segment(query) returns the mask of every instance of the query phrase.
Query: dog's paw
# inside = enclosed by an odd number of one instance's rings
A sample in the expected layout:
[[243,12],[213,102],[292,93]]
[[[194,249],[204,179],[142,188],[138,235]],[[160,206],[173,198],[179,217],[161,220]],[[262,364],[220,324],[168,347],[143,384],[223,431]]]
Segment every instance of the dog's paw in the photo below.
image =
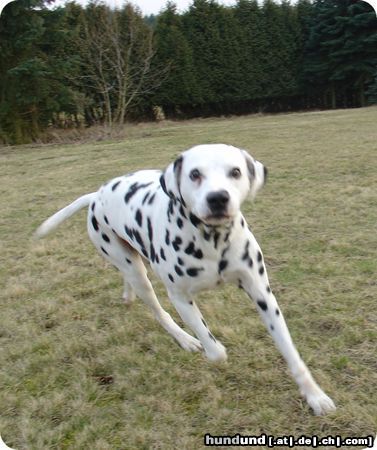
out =
[[325,394],[320,388],[318,391],[312,394],[306,395],[306,399],[310,407],[312,408],[315,415],[324,415],[328,413],[336,410],[336,406],[330,397]]
[[207,359],[211,361],[212,362],[217,362],[226,361],[227,357],[227,353],[225,347],[218,341],[217,341],[215,346],[213,346],[210,350],[206,350],[205,354],[206,354]]
[[199,340],[190,335],[186,333],[185,333],[176,337],[177,340],[179,344],[184,350],[192,352],[198,351],[202,350],[202,346]]

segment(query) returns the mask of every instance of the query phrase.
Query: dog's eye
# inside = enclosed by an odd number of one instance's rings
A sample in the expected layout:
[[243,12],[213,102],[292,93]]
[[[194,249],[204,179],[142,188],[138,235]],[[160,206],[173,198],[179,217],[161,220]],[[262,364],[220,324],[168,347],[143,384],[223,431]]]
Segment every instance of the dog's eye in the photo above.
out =
[[241,177],[241,172],[239,168],[233,168],[230,173],[230,176],[233,178],[237,179]]
[[194,169],[190,172],[190,176],[189,174],[191,180],[194,181],[198,181],[196,180],[200,179],[201,175],[198,169]]

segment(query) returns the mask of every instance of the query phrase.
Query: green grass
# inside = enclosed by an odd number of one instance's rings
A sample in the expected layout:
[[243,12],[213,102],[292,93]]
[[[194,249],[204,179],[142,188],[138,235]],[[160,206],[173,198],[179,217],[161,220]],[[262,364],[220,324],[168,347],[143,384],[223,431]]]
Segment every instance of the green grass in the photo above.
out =
[[[1,150],[1,212],[0,271],[1,280],[0,363],[0,435],[14,449],[202,449],[203,434],[242,434],[363,436],[377,433],[377,315],[376,302],[377,194],[377,108],[363,109],[313,113],[202,120],[129,127],[127,140],[77,145],[5,148]],[[143,167],[164,167],[181,151],[197,143],[225,142],[246,148],[269,168],[269,182],[253,204],[243,205],[251,227],[264,252],[271,283],[297,347],[321,386],[337,402],[337,412],[324,417],[314,417],[299,393],[252,304],[241,291],[231,286],[199,296],[199,305],[212,330],[228,349],[228,363],[212,365],[200,354],[185,353],[156,322],[139,299],[130,309],[121,302],[122,279],[97,253],[86,235],[84,211],[76,216],[43,241],[33,241],[32,234],[41,221],[82,194],[96,190],[102,182],[117,175]],[[163,284],[151,277],[162,304],[181,323],[167,300]]]

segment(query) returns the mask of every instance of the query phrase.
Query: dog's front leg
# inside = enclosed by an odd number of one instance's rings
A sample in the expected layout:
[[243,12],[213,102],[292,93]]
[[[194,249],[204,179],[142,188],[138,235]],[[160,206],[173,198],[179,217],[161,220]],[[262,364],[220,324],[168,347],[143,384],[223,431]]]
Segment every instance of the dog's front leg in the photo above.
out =
[[182,291],[169,291],[169,297],[185,324],[192,330],[200,341],[208,359],[212,361],[222,361],[226,360],[227,356],[225,347],[216,339],[210,331],[206,322],[196,304],[188,294]]
[[[240,285],[248,295],[256,304],[259,313],[264,323],[272,337],[276,345],[285,359],[293,376],[299,387],[301,393],[306,399],[308,403],[316,415],[321,415],[336,409],[333,402],[322,390],[314,380],[309,370],[301,358],[293,343],[282,313],[279,307],[275,297],[269,286],[267,274],[262,255],[258,247],[257,247],[253,265],[249,264],[247,270],[243,271],[239,279]],[[248,260],[252,261],[250,255]]]

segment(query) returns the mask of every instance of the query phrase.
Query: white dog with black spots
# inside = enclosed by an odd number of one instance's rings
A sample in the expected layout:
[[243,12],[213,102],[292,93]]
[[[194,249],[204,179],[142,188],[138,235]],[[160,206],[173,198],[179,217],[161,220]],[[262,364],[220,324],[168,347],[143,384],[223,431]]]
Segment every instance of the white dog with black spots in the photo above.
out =
[[[255,160],[245,150],[222,144],[196,146],[184,152],[162,172],[158,170],[143,170],[113,179],[101,187],[98,192],[84,195],[46,220],[36,232],[39,237],[44,236],[66,219],[84,207],[89,206],[87,223],[89,235],[97,250],[121,272],[124,278],[124,300],[128,303],[132,302],[136,295],[148,305],[161,325],[187,351],[197,351],[203,349],[207,358],[212,361],[221,361],[227,358],[226,349],[212,334],[193,298],[198,291],[213,288],[221,282],[236,283],[254,301],[265,325],[285,360],[300,390],[315,414],[320,415],[336,409],[333,401],[321,390],[297,352],[276,299],[270,287],[262,253],[240,210],[241,204],[249,195],[253,197],[265,181],[267,171],[261,163]],[[184,331],[161,306],[149,281],[143,259],[147,261],[166,286],[169,297],[182,319],[195,334],[196,338]]]

